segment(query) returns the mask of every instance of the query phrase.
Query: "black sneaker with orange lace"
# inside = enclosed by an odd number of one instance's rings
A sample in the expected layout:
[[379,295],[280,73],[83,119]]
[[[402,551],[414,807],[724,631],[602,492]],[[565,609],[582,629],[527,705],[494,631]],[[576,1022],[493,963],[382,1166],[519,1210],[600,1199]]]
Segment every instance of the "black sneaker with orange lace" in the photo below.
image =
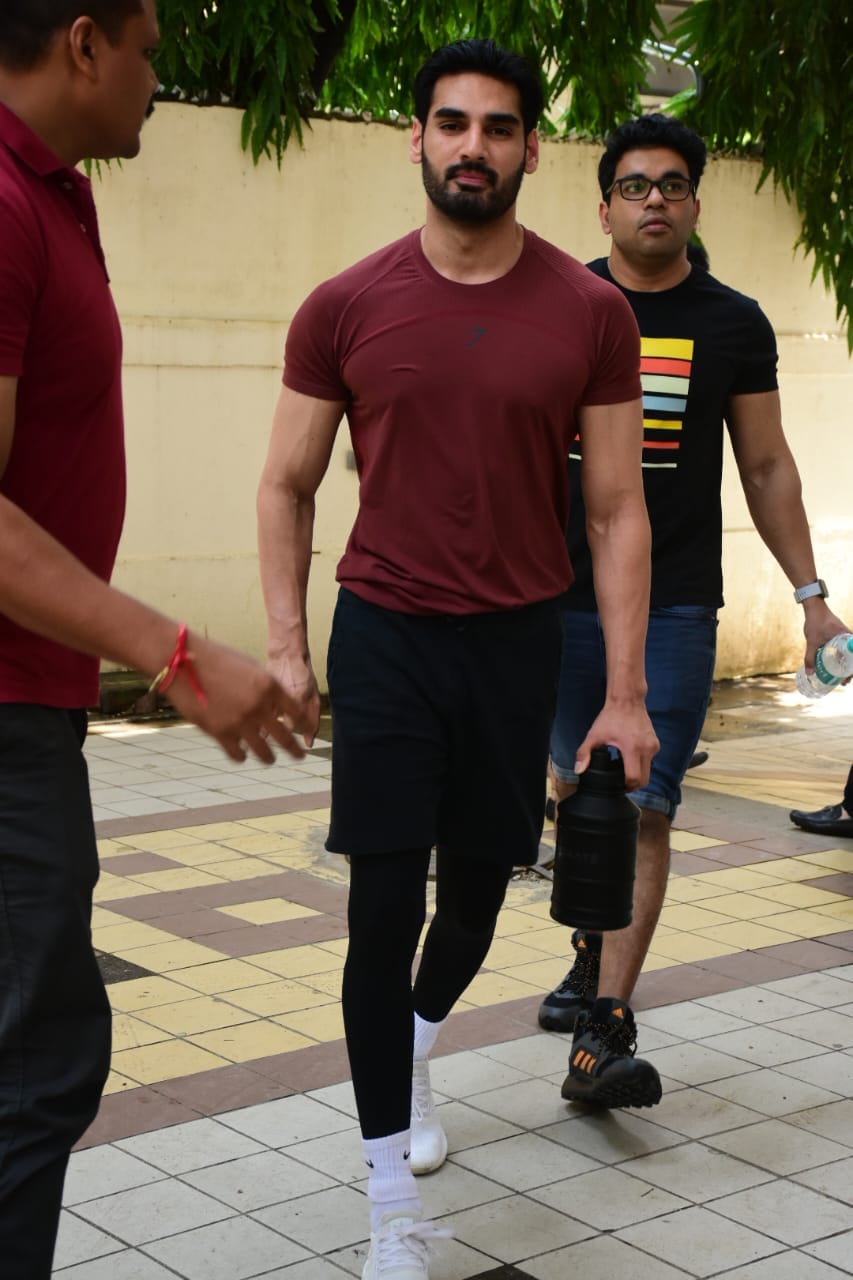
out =
[[635,1057],[637,1030],[633,1014],[627,1004],[610,998],[598,998],[589,1012],[582,1012],[577,1019],[569,1062],[569,1073],[562,1086],[561,1096],[568,1101],[584,1102],[606,1108],[633,1107],[649,1107],[657,1104],[663,1095],[658,1071],[651,1063]]
[[576,953],[574,964],[558,987],[544,998],[538,1013],[538,1022],[543,1029],[562,1032],[571,1032],[580,1013],[590,1011],[596,998],[600,963],[601,937],[596,934],[588,934],[581,930],[572,932],[571,941]]

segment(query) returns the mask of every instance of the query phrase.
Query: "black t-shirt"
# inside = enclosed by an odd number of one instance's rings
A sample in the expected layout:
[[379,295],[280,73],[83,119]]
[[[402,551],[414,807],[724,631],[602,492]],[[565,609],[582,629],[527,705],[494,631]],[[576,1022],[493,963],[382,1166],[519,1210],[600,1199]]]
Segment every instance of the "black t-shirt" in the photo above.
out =
[[[643,480],[652,533],[652,606],[684,604],[718,607],[722,604],[722,523],[721,496],[724,417],[729,396],[773,391],[777,388],[775,339],[772,328],[757,303],[716,280],[705,271],[694,270],[679,286],[662,292],[637,292],[619,287],[634,311],[642,337],[641,368],[644,422]],[[580,487],[580,445],[577,441],[567,464],[572,495],[567,541],[576,579],[566,598],[567,607],[586,610],[596,609],[590,554],[585,535],[585,513]],[[595,274],[616,285],[603,258],[587,265]]]

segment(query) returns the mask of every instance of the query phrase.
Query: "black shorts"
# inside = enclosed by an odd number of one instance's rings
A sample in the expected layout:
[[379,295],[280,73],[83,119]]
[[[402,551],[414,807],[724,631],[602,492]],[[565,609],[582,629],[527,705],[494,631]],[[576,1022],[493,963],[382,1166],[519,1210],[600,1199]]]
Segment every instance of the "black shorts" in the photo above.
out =
[[333,723],[332,811],[328,850],[355,855],[434,846],[511,866],[536,862],[542,828],[549,735],[554,714],[561,648],[559,606],[555,600],[497,613],[467,615],[410,615],[376,606],[341,587],[329,645],[328,676]]

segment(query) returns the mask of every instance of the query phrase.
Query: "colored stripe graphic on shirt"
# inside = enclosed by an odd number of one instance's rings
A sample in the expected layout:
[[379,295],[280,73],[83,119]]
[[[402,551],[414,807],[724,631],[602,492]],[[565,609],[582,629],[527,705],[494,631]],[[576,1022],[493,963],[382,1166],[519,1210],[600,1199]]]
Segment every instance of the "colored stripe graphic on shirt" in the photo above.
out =
[[644,422],[643,467],[647,469],[676,469],[692,370],[694,343],[692,339],[642,337],[641,342],[641,374]]

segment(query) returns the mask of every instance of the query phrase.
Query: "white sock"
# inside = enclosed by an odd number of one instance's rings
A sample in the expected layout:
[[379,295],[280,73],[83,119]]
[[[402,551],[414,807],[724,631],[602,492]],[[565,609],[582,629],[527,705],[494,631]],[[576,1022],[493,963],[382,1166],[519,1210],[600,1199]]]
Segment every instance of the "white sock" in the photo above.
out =
[[376,1231],[383,1215],[391,1210],[403,1214],[419,1215],[423,1211],[415,1179],[410,1167],[410,1129],[399,1133],[379,1138],[362,1140],[363,1152],[369,1171],[367,1194],[370,1202],[371,1216],[371,1231]]
[[414,1018],[414,1045],[413,1058],[418,1059],[427,1059],[434,1046],[446,1019],[436,1022],[429,1022],[423,1019],[415,1011]]

